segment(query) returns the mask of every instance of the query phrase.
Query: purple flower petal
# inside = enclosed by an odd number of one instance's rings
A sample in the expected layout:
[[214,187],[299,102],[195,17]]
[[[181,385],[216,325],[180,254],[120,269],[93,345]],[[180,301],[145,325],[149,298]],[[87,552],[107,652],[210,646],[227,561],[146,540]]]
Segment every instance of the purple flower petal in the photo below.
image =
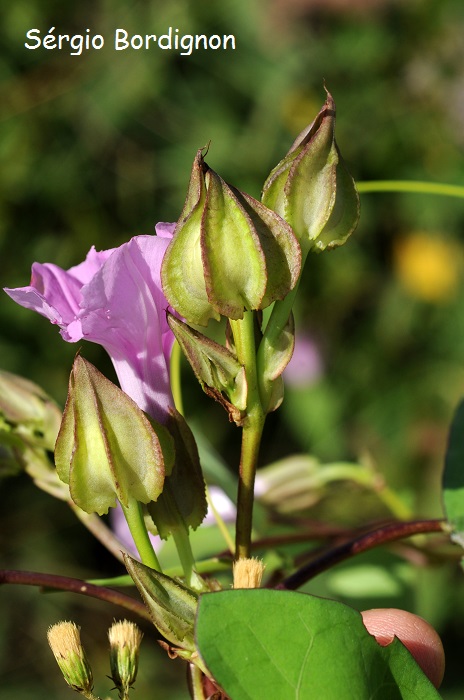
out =
[[80,317],[83,338],[102,345],[110,355],[114,365],[122,388],[145,411],[160,422],[165,422],[168,407],[173,405],[169,380],[169,361],[174,337],[167,324],[165,312],[168,304],[161,290],[160,275],[161,263],[170,239],[150,236],[137,236],[116,250],[87,285],[82,288],[82,299]]
[[144,410],[161,423],[166,421],[168,408],[173,405],[169,377],[169,363],[174,337],[167,324],[165,311],[169,307],[162,291],[160,273],[163,256],[173,234],[175,224],[161,223],[156,226],[157,236],[138,236],[118,248],[99,252],[92,247],[84,262],[66,271],[53,264],[33,263],[31,282],[27,287],[5,290],[10,297],[22,306],[36,311],[60,327],[62,337],[69,342],[75,342],[83,338],[102,345],[111,356],[122,388]]
[[155,225],[155,230],[158,237],[171,239],[173,237],[174,231],[176,227],[176,223],[171,223],[161,222]]

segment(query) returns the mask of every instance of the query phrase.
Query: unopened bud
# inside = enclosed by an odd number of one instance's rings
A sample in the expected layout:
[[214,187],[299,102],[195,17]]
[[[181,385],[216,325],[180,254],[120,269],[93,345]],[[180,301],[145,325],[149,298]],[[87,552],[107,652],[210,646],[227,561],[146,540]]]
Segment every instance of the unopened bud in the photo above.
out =
[[265,567],[264,563],[260,560],[255,558],[241,558],[234,562],[233,569],[233,585],[234,589],[244,589],[259,588],[260,586]]
[[114,623],[108,632],[108,636],[110,644],[110,657],[111,677],[119,691],[121,697],[126,697],[129,691],[136,679],[138,668],[139,649],[143,635],[137,625],[131,622],[125,620]]
[[65,680],[68,685],[74,690],[87,696],[91,695],[93,687],[93,681],[92,672],[80,639],[80,628],[71,622],[64,621],[51,626],[48,630],[47,635],[49,644]]
[[172,307],[190,323],[204,325],[212,318],[219,320],[221,315],[235,320],[243,318],[244,310],[264,309],[276,300],[284,298],[297,282],[301,267],[301,250],[291,228],[278,214],[246,194],[229,185],[205,163],[200,149],[194,162],[185,205],[163,261],[162,280],[164,293]]
[[280,214],[292,227],[304,253],[313,248],[320,251],[342,245],[357,226],[359,215],[359,201],[354,182],[341,157],[335,138],[335,103],[328,91],[326,102],[314,121],[299,135],[285,157],[272,171],[264,184],[262,200],[265,205]]
[[75,360],[70,378],[68,396],[55,449],[55,463],[60,480],[69,485],[72,500],[83,510],[88,513],[96,512],[100,515],[108,512],[109,507],[115,507],[117,498],[126,508],[130,497],[144,503],[157,499],[163,487],[166,466],[172,463],[174,453],[171,438],[166,428],[150,421],[131,398],[99,372],[95,367],[78,355]]

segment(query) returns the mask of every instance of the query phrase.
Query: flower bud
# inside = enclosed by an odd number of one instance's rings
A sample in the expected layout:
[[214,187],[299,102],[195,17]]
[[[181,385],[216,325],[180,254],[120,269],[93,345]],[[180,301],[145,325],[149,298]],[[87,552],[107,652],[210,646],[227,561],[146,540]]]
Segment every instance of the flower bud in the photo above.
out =
[[171,644],[191,652],[195,651],[194,627],[195,617],[198,601],[198,595],[178,581],[171,578],[140,563],[127,555],[123,555],[125,564],[147,607],[153,622],[156,627]]
[[69,485],[71,497],[76,504],[87,513],[97,512],[100,516],[108,511],[109,507],[115,507],[117,498],[126,508],[130,497],[144,503],[157,499],[163,487],[165,472],[172,466],[173,458],[172,440],[166,428],[150,421],[129,396],[102,375],[95,367],[78,355],[75,360],[70,378],[68,396],[55,449],[55,459],[57,471],[61,480]]
[[93,683],[92,672],[80,639],[80,628],[71,622],[62,621],[52,626],[48,629],[47,635],[49,644],[65,680],[68,685],[74,690],[88,696],[92,693]]
[[128,697],[128,692],[137,678],[139,650],[143,635],[139,628],[133,623],[125,620],[114,623],[108,632],[108,636],[110,644],[110,660],[111,676],[116,687],[120,692],[120,697]]
[[162,267],[163,292],[174,309],[190,323],[204,325],[212,318],[219,320],[221,315],[234,319],[242,319],[245,310],[263,309],[277,299],[282,299],[296,284],[301,269],[301,251],[290,226],[277,214],[258,201],[229,185],[206,164],[200,149],[194,161],[186,201],[172,240],[165,254]]
[[357,226],[359,215],[359,200],[354,182],[341,157],[334,135],[335,121],[335,105],[331,95],[327,92],[326,102],[314,121],[299,135],[285,157],[272,171],[264,184],[262,200],[265,205],[275,211],[291,225],[304,253],[313,248],[320,251],[342,245]]

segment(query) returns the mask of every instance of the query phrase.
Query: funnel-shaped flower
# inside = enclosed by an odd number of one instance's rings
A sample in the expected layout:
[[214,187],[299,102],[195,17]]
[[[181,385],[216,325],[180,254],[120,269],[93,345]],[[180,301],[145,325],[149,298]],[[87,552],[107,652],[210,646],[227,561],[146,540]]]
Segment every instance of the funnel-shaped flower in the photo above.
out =
[[168,305],[161,288],[160,271],[162,260],[175,226],[174,224],[157,224],[157,236],[138,236],[116,249],[97,252],[92,248],[83,263],[66,271],[55,265],[34,263],[30,286],[16,289],[5,289],[8,295],[22,306],[35,310],[60,327],[62,337],[70,343],[84,339],[102,345],[111,357],[122,389],[136,402],[139,407],[159,422],[166,423],[169,410],[173,405],[169,381],[169,360],[174,337],[167,324],[165,311]]
[[291,228],[279,215],[248,195],[229,185],[206,164],[199,149],[194,162],[185,204],[171,243],[164,259],[162,268],[163,288],[170,303],[188,322],[206,326],[210,318],[219,319],[220,315],[233,319],[242,319],[245,310],[267,308],[274,300],[284,298],[297,282],[301,266],[301,250]]
[[[174,336],[166,321],[167,300],[162,292],[160,274],[162,260],[176,224],[158,224],[156,228],[157,236],[137,236],[118,248],[98,253],[92,249],[83,263],[67,271],[50,264],[34,264],[30,287],[4,290],[22,306],[38,312],[61,327],[61,334],[66,341],[73,342],[83,339],[102,345],[111,357],[122,389],[137,405],[157,422],[166,426],[174,438],[176,446],[176,463],[172,473],[166,480],[170,487],[182,522],[194,528],[200,524],[206,512],[205,490],[195,442],[186,424],[176,412],[170,386],[169,365]],[[163,512],[163,493],[153,508],[155,521],[160,530],[163,524],[163,515],[156,519],[157,508]],[[111,493],[102,504],[98,504],[98,512],[105,512],[113,502]],[[70,459],[61,458],[62,472],[72,467]],[[130,489],[131,494],[146,503],[146,499]],[[85,488],[81,477],[78,486]]]

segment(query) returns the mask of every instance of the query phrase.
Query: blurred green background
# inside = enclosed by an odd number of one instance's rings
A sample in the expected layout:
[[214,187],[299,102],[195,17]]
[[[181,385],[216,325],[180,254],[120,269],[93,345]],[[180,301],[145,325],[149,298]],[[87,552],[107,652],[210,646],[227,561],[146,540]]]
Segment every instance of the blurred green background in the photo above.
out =
[[[211,142],[207,162],[229,182],[258,198],[264,179],[324,102],[324,81],[337,103],[337,141],[355,180],[415,179],[464,184],[464,6],[460,0],[172,0],[168,3],[113,0],[72,3],[18,0],[0,9],[2,32],[0,55],[0,256],[2,287],[27,285],[32,261],[50,261],[67,268],[81,261],[92,244],[101,249],[119,245],[133,235],[152,233],[156,221],[176,221],[182,206],[195,150]],[[295,382],[289,378],[284,406],[270,418],[262,454],[262,465],[290,453],[306,452],[323,461],[369,459],[419,517],[441,517],[439,486],[448,425],[455,405],[464,392],[463,200],[411,194],[364,194],[359,229],[344,249],[309,259],[296,312],[297,332],[310,343],[318,369]],[[411,567],[397,550],[365,556],[320,578],[308,590],[337,597],[361,609],[375,604],[405,607],[428,618],[443,636],[449,663],[442,693],[447,700],[463,698],[464,582],[456,560],[450,565],[437,555],[434,566]],[[69,696],[44,640],[47,626],[66,616],[80,623],[99,677],[97,692],[108,693],[106,661],[102,651],[107,626],[118,611],[60,594],[41,595],[36,591],[10,587],[0,590],[0,699],[59,698]],[[75,521],[65,505],[36,490],[25,475],[1,481],[0,566],[96,577],[122,571]],[[55,327],[0,296],[0,368],[32,378],[62,405],[66,395],[67,378],[76,347],[62,342]],[[190,56],[158,49],[114,52],[111,39],[118,26],[132,34],[163,33],[171,26],[184,34],[235,34],[236,51],[196,51]],[[148,626],[136,697],[187,698],[181,662],[167,662]],[[208,437],[232,470],[236,469],[238,435],[218,406],[209,404],[185,367],[187,415],[208,426]],[[69,50],[26,50],[26,31],[39,27],[43,37],[52,26],[60,33],[103,34],[106,47],[70,57]],[[363,524],[358,492],[347,492],[316,514],[337,523]],[[98,347],[86,346],[84,355],[110,373],[109,362]]]

